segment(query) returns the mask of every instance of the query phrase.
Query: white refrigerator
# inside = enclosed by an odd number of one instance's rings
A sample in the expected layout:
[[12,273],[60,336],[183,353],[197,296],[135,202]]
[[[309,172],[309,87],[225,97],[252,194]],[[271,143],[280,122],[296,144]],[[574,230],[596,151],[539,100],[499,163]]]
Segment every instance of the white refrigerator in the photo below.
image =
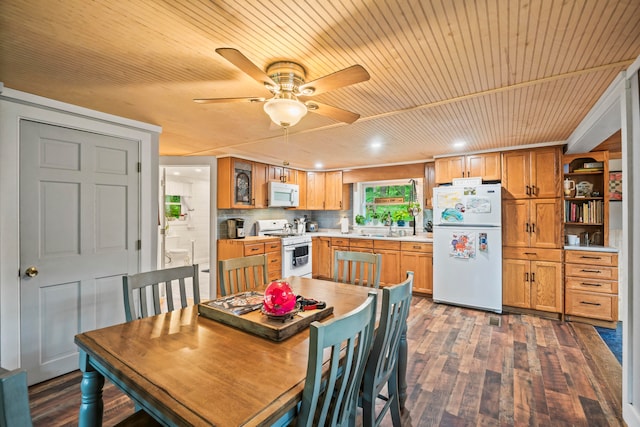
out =
[[433,202],[434,207],[433,220],[434,225],[433,238],[433,298],[435,302],[469,307],[502,313],[502,241],[501,218],[501,184],[481,184],[481,181],[467,180],[459,180],[463,183],[454,181],[454,186],[434,187]]

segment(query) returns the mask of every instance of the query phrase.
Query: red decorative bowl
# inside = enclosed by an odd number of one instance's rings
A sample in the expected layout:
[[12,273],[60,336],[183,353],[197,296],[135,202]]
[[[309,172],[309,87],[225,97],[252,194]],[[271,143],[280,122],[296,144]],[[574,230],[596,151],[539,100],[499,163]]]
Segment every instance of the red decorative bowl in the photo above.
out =
[[268,315],[281,316],[285,315],[296,309],[296,297],[291,288],[289,283],[284,281],[274,281],[269,284],[264,293],[263,311]]

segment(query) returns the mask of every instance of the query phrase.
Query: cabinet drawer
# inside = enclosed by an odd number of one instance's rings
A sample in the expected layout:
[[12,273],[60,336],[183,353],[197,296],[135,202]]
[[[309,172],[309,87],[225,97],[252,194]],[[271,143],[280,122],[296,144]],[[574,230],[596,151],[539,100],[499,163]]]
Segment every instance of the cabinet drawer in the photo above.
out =
[[355,239],[350,239],[350,248],[365,248],[369,249],[373,248],[373,240],[371,239],[365,239],[353,238]]
[[275,241],[273,242],[269,242],[265,243],[265,253],[281,252],[281,242],[279,241]]
[[529,248],[506,246],[503,249],[503,258],[512,259],[541,260],[555,262],[562,262],[562,249],[551,249]]
[[379,249],[400,250],[400,241],[382,240],[375,240],[374,243],[374,250]]
[[618,253],[600,252],[567,250],[565,253],[565,262],[570,263],[587,264],[608,266],[617,267],[618,261]]
[[275,281],[281,279],[281,271],[279,270],[275,271],[269,271],[268,274],[268,278],[269,282]]
[[412,252],[433,253],[433,243],[415,242],[410,242],[402,241],[401,244],[401,250],[404,252]]
[[597,265],[581,264],[565,264],[565,277],[580,277],[596,279],[610,280],[617,281],[618,277],[618,267],[605,267]]
[[566,289],[578,290],[592,292],[614,294],[618,293],[618,281],[607,281],[588,278],[583,279],[574,277],[566,277],[565,284]]
[[245,244],[244,247],[244,256],[249,256],[253,255],[264,254],[265,252],[265,244],[263,243],[256,243],[252,244]]
[[349,239],[347,238],[337,238],[333,237],[332,236],[331,241],[332,246],[349,246]]
[[566,294],[566,314],[605,320],[612,321],[617,321],[617,307],[618,301],[616,296],[584,292],[580,291],[568,290]]
[[276,271],[281,271],[282,263],[282,258],[280,253],[274,254],[276,253],[271,253],[273,254],[268,254],[267,263],[268,261],[268,270],[269,272]]

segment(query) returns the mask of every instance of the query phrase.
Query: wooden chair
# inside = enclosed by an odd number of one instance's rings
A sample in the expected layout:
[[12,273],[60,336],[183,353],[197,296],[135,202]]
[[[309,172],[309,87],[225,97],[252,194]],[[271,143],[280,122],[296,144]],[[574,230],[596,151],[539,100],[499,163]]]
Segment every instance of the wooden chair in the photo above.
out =
[[240,292],[256,289],[262,290],[268,283],[268,267],[267,254],[221,260],[219,262],[219,272],[218,277],[221,297]]
[[[123,285],[125,312],[126,321],[128,322],[134,319],[160,314],[166,306],[166,311],[172,311],[178,307],[174,307],[173,293],[174,281],[177,281],[181,306],[183,308],[189,305],[186,290],[186,279],[192,279],[193,304],[198,304],[200,300],[198,273],[198,265],[191,265],[152,271],[123,276]],[[165,291],[164,301],[161,300],[161,290]],[[148,299],[151,298],[151,305]]]
[[[356,309],[327,323],[314,322],[310,324],[309,355],[306,379],[299,413],[297,419],[297,426],[355,426],[358,397],[367,358],[371,348],[375,326],[377,293],[372,291],[365,302]],[[326,348],[330,349],[330,359],[327,366],[323,368],[323,356]]]
[[0,367],[0,426],[32,426],[32,422],[29,403],[29,399],[27,381],[27,372],[23,369],[18,369],[9,371]]
[[[363,427],[379,426],[387,411],[391,409],[393,427],[401,426],[400,403],[398,385],[398,356],[402,334],[406,332],[406,321],[408,316],[412,295],[413,272],[408,271],[406,280],[397,285],[383,288],[381,315],[372,350],[366,365],[363,383],[361,401],[363,409]],[[384,405],[376,417],[375,411],[377,398],[384,400]],[[387,397],[380,394],[385,385],[387,385]]]
[[382,254],[376,254],[360,252],[340,251],[335,251],[334,260],[334,281],[338,282],[354,284],[378,289],[380,282],[380,273]]

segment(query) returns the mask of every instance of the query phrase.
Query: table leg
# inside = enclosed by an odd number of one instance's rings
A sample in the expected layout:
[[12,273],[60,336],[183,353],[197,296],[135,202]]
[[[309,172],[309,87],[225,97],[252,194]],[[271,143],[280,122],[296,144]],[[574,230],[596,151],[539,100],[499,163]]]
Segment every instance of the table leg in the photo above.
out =
[[80,368],[83,373],[83,378],[81,382],[81,403],[79,411],[79,427],[90,427],[102,425],[103,411],[102,391],[104,383],[104,377],[90,364],[88,355],[82,349],[80,352]]
[[407,348],[407,326],[405,322],[401,335],[398,352],[398,379],[399,401],[401,410],[404,410],[407,393],[407,384],[406,380],[407,362],[408,355]]

